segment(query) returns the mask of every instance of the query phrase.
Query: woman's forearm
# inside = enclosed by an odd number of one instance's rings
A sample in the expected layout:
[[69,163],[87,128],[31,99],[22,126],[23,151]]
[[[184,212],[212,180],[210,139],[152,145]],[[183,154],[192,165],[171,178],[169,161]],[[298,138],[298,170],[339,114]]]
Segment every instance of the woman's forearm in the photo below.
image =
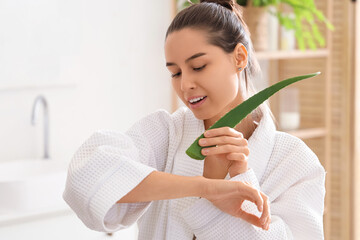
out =
[[[181,198],[188,197],[201,197],[205,198],[214,204],[220,210],[233,216],[242,218],[246,221],[259,227],[266,229],[264,223],[270,223],[271,219],[268,217],[270,213],[267,197],[254,188],[247,184],[240,181],[233,181],[221,179],[208,179],[202,176],[183,176],[171,174],[159,171],[154,171],[148,175],[148,176],[126,195],[120,199],[117,203],[125,203],[146,202],[160,200]],[[261,218],[257,218],[254,216],[239,211],[239,206],[246,200],[251,201],[257,205],[259,211],[263,212]]]
[[196,197],[202,197],[204,193],[207,181],[207,179],[202,176],[183,176],[171,174],[159,171],[155,171],[151,173],[131,191],[116,203],[125,203],[144,202],[157,200],[172,199],[195,196]]

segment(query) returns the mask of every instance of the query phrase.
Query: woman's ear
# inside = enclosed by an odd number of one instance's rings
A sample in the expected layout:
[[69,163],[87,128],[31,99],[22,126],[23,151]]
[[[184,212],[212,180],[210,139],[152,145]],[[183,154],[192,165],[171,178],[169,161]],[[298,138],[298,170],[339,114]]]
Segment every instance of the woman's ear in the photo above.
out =
[[241,68],[240,72],[241,71],[247,66],[248,58],[248,53],[246,48],[242,43],[238,43],[235,48],[234,52],[234,56],[236,65],[237,71],[240,71],[237,69]]

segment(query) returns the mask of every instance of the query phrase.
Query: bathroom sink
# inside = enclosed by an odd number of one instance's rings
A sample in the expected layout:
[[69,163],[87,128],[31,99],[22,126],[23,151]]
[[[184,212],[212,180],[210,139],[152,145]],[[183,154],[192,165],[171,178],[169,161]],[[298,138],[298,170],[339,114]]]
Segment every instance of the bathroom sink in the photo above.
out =
[[56,208],[65,205],[62,196],[64,190],[67,170],[67,162],[53,159],[22,159],[24,160],[9,161],[0,164],[0,213],[18,212],[29,211],[34,211],[44,209]]

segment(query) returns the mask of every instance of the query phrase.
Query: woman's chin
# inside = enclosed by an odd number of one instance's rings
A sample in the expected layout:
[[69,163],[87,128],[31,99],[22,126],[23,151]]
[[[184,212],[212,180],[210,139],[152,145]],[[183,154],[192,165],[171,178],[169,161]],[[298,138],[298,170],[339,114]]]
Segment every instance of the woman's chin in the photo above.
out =
[[191,109],[195,117],[200,120],[206,120],[211,118],[210,114],[205,112],[203,113],[200,112],[195,110],[195,111],[192,109]]

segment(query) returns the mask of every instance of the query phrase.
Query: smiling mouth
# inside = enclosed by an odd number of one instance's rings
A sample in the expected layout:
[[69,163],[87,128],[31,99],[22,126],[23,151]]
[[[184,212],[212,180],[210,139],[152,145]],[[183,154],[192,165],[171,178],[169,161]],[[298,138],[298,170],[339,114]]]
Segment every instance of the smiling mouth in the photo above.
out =
[[189,101],[190,107],[191,109],[195,109],[201,107],[204,102],[206,101],[207,97],[206,95],[205,97],[204,97],[201,99],[197,100],[197,101],[192,103],[190,102]]
[[205,97],[200,98],[196,101],[195,102],[191,102],[189,101],[190,104],[194,105],[204,100],[204,98],[205,100],[207,96],[203,96]]

